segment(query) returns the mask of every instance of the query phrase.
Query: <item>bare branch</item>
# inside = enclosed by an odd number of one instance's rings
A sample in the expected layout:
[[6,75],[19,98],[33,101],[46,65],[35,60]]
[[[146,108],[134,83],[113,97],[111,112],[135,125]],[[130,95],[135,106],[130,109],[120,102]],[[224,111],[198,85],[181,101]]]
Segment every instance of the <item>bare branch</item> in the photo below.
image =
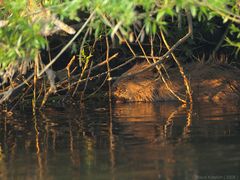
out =
[[[192,18],[190,13],[187,13],[188,29],[188,33],[183,37],[176,42],[164,55],[160,57],[158,61],[150,65],[144,69],[135,73],[123,75],[122,74],[121,78],[132,77],[130,76],[135,76],[144,72],[148,71],[152,69],[156,66],[162,64],[165,59],[168,58],[175,49],[182,44],[190,37],[191,37],[193,31],[191,30],[193,30],[192,25]],[[112,77],[112,80],[118,79],[121,77]]]

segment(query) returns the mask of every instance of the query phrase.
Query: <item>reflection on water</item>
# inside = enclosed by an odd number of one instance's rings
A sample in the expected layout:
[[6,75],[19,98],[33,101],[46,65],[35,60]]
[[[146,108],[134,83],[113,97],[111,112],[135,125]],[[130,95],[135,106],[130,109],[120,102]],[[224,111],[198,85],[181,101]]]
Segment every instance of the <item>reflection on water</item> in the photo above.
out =
[[87,105],[83,108],[64,108],[46,109],[44,113],[40,113],[33,117],[27,113],[18,113],[11,117],[5,117],[1,116],[0,123],[0,179],[170,179],[222,179],[227,178],[240,179],[240,140],[240,119],[238,107],[221,107],[211,104],[196,105],[192,108],[188,108],[172,103],[133,103],[131,104],[117,104],[109,108],[105,105],[99,108],[92,105]]

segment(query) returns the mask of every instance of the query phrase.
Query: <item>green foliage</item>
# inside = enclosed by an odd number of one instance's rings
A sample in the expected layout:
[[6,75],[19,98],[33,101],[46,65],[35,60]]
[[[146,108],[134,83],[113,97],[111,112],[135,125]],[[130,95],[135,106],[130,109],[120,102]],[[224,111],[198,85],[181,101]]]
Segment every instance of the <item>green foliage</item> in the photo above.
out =
[[230,34],[232,37],[236,37],[236,39],[231,39],[228,37],[226,37],[226,42],[225,46],[230,46],[235,47],[236,51],[236,55],[239,54],[240,50],[240,39],[239,26],[238,28],[235,24],[231,24],[230,29]]
[[90,59],[92,56],[92,54],[91,53],[87,54],[83,48],[80,53],[81,55],[81,61],[85,63],[88,63]]
[[40,24],[34,23],[30,23],[30,19],[26,12],[26,1],[20,0],[16,0],[14,1],[10,1],[4,4],[4,8],[3,6],[0,17],[1,20],[9,20],[7,26],[1,27],[0,30],[0,40],[1,38],[0,47],[0,65],[2,69],[6,68],[11,62],[16,63],[20,63],[18,62],[26,59],[33,58],[39,48],[44,48],[46,42],[43,36],[39,33],[41,29]]
[[[161,28],[166,31],[166,29],[169,25],[169,16],[176,20],[177,14],[185,10],[189,10],[193,16],[200,21],[204,21],[212,19],[213,17],[220,16],[224,22],[232,21],[232,25],[229,30],[235,37],[240,38],[240,31],[236,24],[240,23],[240,15],[236,0],[208,0],[204,1],[194,0],[161,0],[157,1],[153,0],[93,0],[47,0],[43,1],[44,8],[49,9],[53,14],[57,14],[60,19],[68,18],[83,22],[86,20],[79,16],[79,11],[82,11],[90,13],[94,11],[96,12],[94,17],[88,26],[94,30],[95,36],[99,36],[103,33],[112,33],[116,27],[123,36],[128,37],[129,32],[132,31],[132,26],[140,22],[144,22],[144,28],[145,32],[154,34],[157,33],[159,28]],[[5,69],[10,63],[20,62],[26,59],[32,59],[38,50],[46,45],[45,38],[40,33],[42,25],[40,21],[32,22],[31,18],[33,14],[28,14],[27,0],[5,0],[4,4],[0,4],[0,20],[7,20],[9,21],[8,25],[0,28],[0,65],[1,69]],[[227,41],[231,46],[240,47],[239,41],[231,41],[228,37]],[[36,13],[39,13],[39,9],[36,9]],[[35,0],[38,4],[40,1]]]

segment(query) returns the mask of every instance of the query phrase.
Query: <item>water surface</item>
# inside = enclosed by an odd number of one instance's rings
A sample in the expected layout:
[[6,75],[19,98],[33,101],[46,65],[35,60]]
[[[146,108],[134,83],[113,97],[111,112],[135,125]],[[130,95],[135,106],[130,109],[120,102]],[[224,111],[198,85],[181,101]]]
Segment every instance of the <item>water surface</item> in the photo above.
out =
[[225,105],[205,104],[194,105],[193,109],[182,107],[178,104],[172,103],[132,103],[130,104],[117,104],[110,106],[108,104],[94,105],[89,104],[84,107],[69,107],[49,108],[33,117],[30,109],[23,112],[17,112],[11,117],[5,117],[1,114],[0,123],[0,179],[98,179],[137,179],[232,179],[240,179],[240,113],[239,108]]

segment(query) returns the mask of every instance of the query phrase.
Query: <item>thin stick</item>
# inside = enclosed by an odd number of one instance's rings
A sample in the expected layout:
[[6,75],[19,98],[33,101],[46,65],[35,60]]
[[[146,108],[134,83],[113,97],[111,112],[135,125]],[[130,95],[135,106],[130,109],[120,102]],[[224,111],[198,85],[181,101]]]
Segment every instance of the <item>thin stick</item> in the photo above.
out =
[[93,92],[83,99],[85,100],[89,98],[95,94],[101,89],[108,79],[107,76],[106,76],[104,80],[100,86]]
[[[228,34],[230,27],[231,23],[228,23],[227,27],[224,32],[219,41],[214,49],[212,53],[212,56],[215,56],[216,52],[218,51],[226,37],[227,33]],[[210,58],[210,56],[208,60],[209,62]]]
[[78,60],[79,58],[79,65],[81,68],[82,64],[82,60],[81,62],[82,57],[82,53],[81,53],[83,49],[84,51],[84,47],[83,47],[85,43],[87,37],[90,29],[88,28],[85,34],[84,35],[83,39],[82,40],[80,48],[79,56]]
[[20,102],[25,96],[32,86],[31,84],[26,90],[18,99],[16,103],[11,107],[10,111],[11,113],[14,109]]
[[[110,72],[112,72],[122,67],[136,59],[137,58],[133,57],[131,58],[125,62],[119,65],[114,68],[110,69]],[[107,71],[104,72],[90,77],[90,79],[100,78],[99,77],[107,74]],[[79,80],[79,84],[80,83],[85,82],[86,80],[86,78],[84,79]],[[70,85],[74,85],[78,83],[78,82],[75,82]],[[61,90],[65,90],[67,88],[64,88],[58,91],[59,93]],[[73,79],[78,78],[75,76],[73,77],[71,78]],[[111,80],[114,79],[111,77],[112,78],[107,80]],[[117,79],[117,78],[113,78],[115,79]],[[109,59],[110,61],[110,58]],[[93,71],[93,68],[92,69]],[[61,84],[60,85],[61,87]]]
[[[78,79],[77,84],[73,93],[72,96],[76,96],[75,95],[80,84],[82,78],[89,64],[89,61],[86,61],[81,74],[80,73],[79,81]],[[88,80],[88,79],[87,78],[87,80]]]
[[37,74],[39,78],[48,68],[50,68],[51,64],[52,66],[55,61],[56,63],[56,61],[66,50],[73,42],[80,34],[84,29],[93,17],[95,13],[95,10],[94,10],[89,17],[85,22],[83,25],[74,36],[63,48],[54,58],[53,60],[44,67],[39,74]]
[[109,64],[109,59],[108,61],[109,57],[109,44],[107,36],[106,39],[106,46],[107,50],[106,48],[106,54],[107,68],[107,78],[109,79],[108,83],[109,93],[109,101],[111,104],[111,94],[112,96],[111,89],[111,83],[110,79],[111,81],[111,76],[110,72],[111,72]]
[[[95,9],[91,14],[87,20],[79,30],[74,36],[61,51],[57,54],[53,60],[44,67],[44,70],[43,68],[39,74],[37,71],[37,77],[39,77],[49,68],[50,68],[51,64],[52,66],[53,64],[66,50],[73,42],[79,35],[87,25],[93,17],[95,13]],[[28,82],[34,77],[34,73],[33,73],[25,80],[26,81],[19,84],[19,85],[11,89],[11,92],[10,89],[8,93],[4,92],[0,93],[0,96],[3,95],[3,98],[0,99],[0,104],[1,104],[8,99],[13,92],[14,91],[23,86],[27,82]],[[38,67],[37,68],[38,70]]]
[[[106,25],[109,26],[113,31],[115,28],[104,14],[100,12],[100,14],[102,17]],[[121,42],[123,42],[124,41],[121,35],[118,31],[115,31],[115,33],[120,41]]]
[[88,81],[90,78],[89,78],[91,73],[91,69],[93,64],[93,61],[91,61],[90,67],[88,71],[88,75],[86,80],[84,88],[81,94],[80,102],[82,102],[84,97],[84,93],[85,93],[87,87]]
[[[159,67],[159,65],[156,65],[156,67],[158,71],[163,82],[170,93],[172,93],[173,97],[174,96],[180,101],[184,103],[185,103],[187,102],[183,99],[176,93],[174,91],[169,85],[165,79],[161,70],[161,67],[165,67],[164,66],[162,63]],[[154,55],[153,48],[152,35],[151,38],[151,43],[150,41],[151,45],[151,53],[152,57]],[[153,58],[154,64],[156,61],[157,60]]]
[[123,42],[127,44],[127,45],[134,57],[136,57],[136,54],[126,39],[125,38]]
[[36,95],[37,81],[37,68],[39,67],[37,67],[39,59],[38,58],[38,52],[35,56],[35,60],[34,73],[34,77],[33,86],[34,84],[33,88],[34,86],[33,91],[32,107],[33,115],[37,114],[36,113]]
[[[178,46],[182,44],[190,37],[191,37],[192,33],[192,18],[190,14],[191,13],[187,13],[188,27],[188,33],[183,37],[176,42],[163,56],[159,57],[159,61],[156,62],[150,65],[142,70],[139,71],[131,74],[126,74],[121,76],[121,78],[136,76],[137,75],[150,70],[154,68],[157,65],[162,64],[165,59],[168,58],[169,54],[170,56],[171,54]],[[112,79],[119,79],[119,77],[112,77]]]
[[[189,100],[191,104],[193,100],[192,99],[192,94],[191,87],[189,81],[184,72],[183,68],[177,58],[172,51],[171,54],[179,69],[179,71],[184,81],[184,84],[186,88],[186,93],[189,99]],[[161,29],[160,32],[160,33],[164,43],[168,50],[170,50],[170,46],[169,46],[163,33]],[[186,101],[184,100],[180,100],[184,103],[186,103]],[[192,30],[190,27],[189,31],[192,32]]]

